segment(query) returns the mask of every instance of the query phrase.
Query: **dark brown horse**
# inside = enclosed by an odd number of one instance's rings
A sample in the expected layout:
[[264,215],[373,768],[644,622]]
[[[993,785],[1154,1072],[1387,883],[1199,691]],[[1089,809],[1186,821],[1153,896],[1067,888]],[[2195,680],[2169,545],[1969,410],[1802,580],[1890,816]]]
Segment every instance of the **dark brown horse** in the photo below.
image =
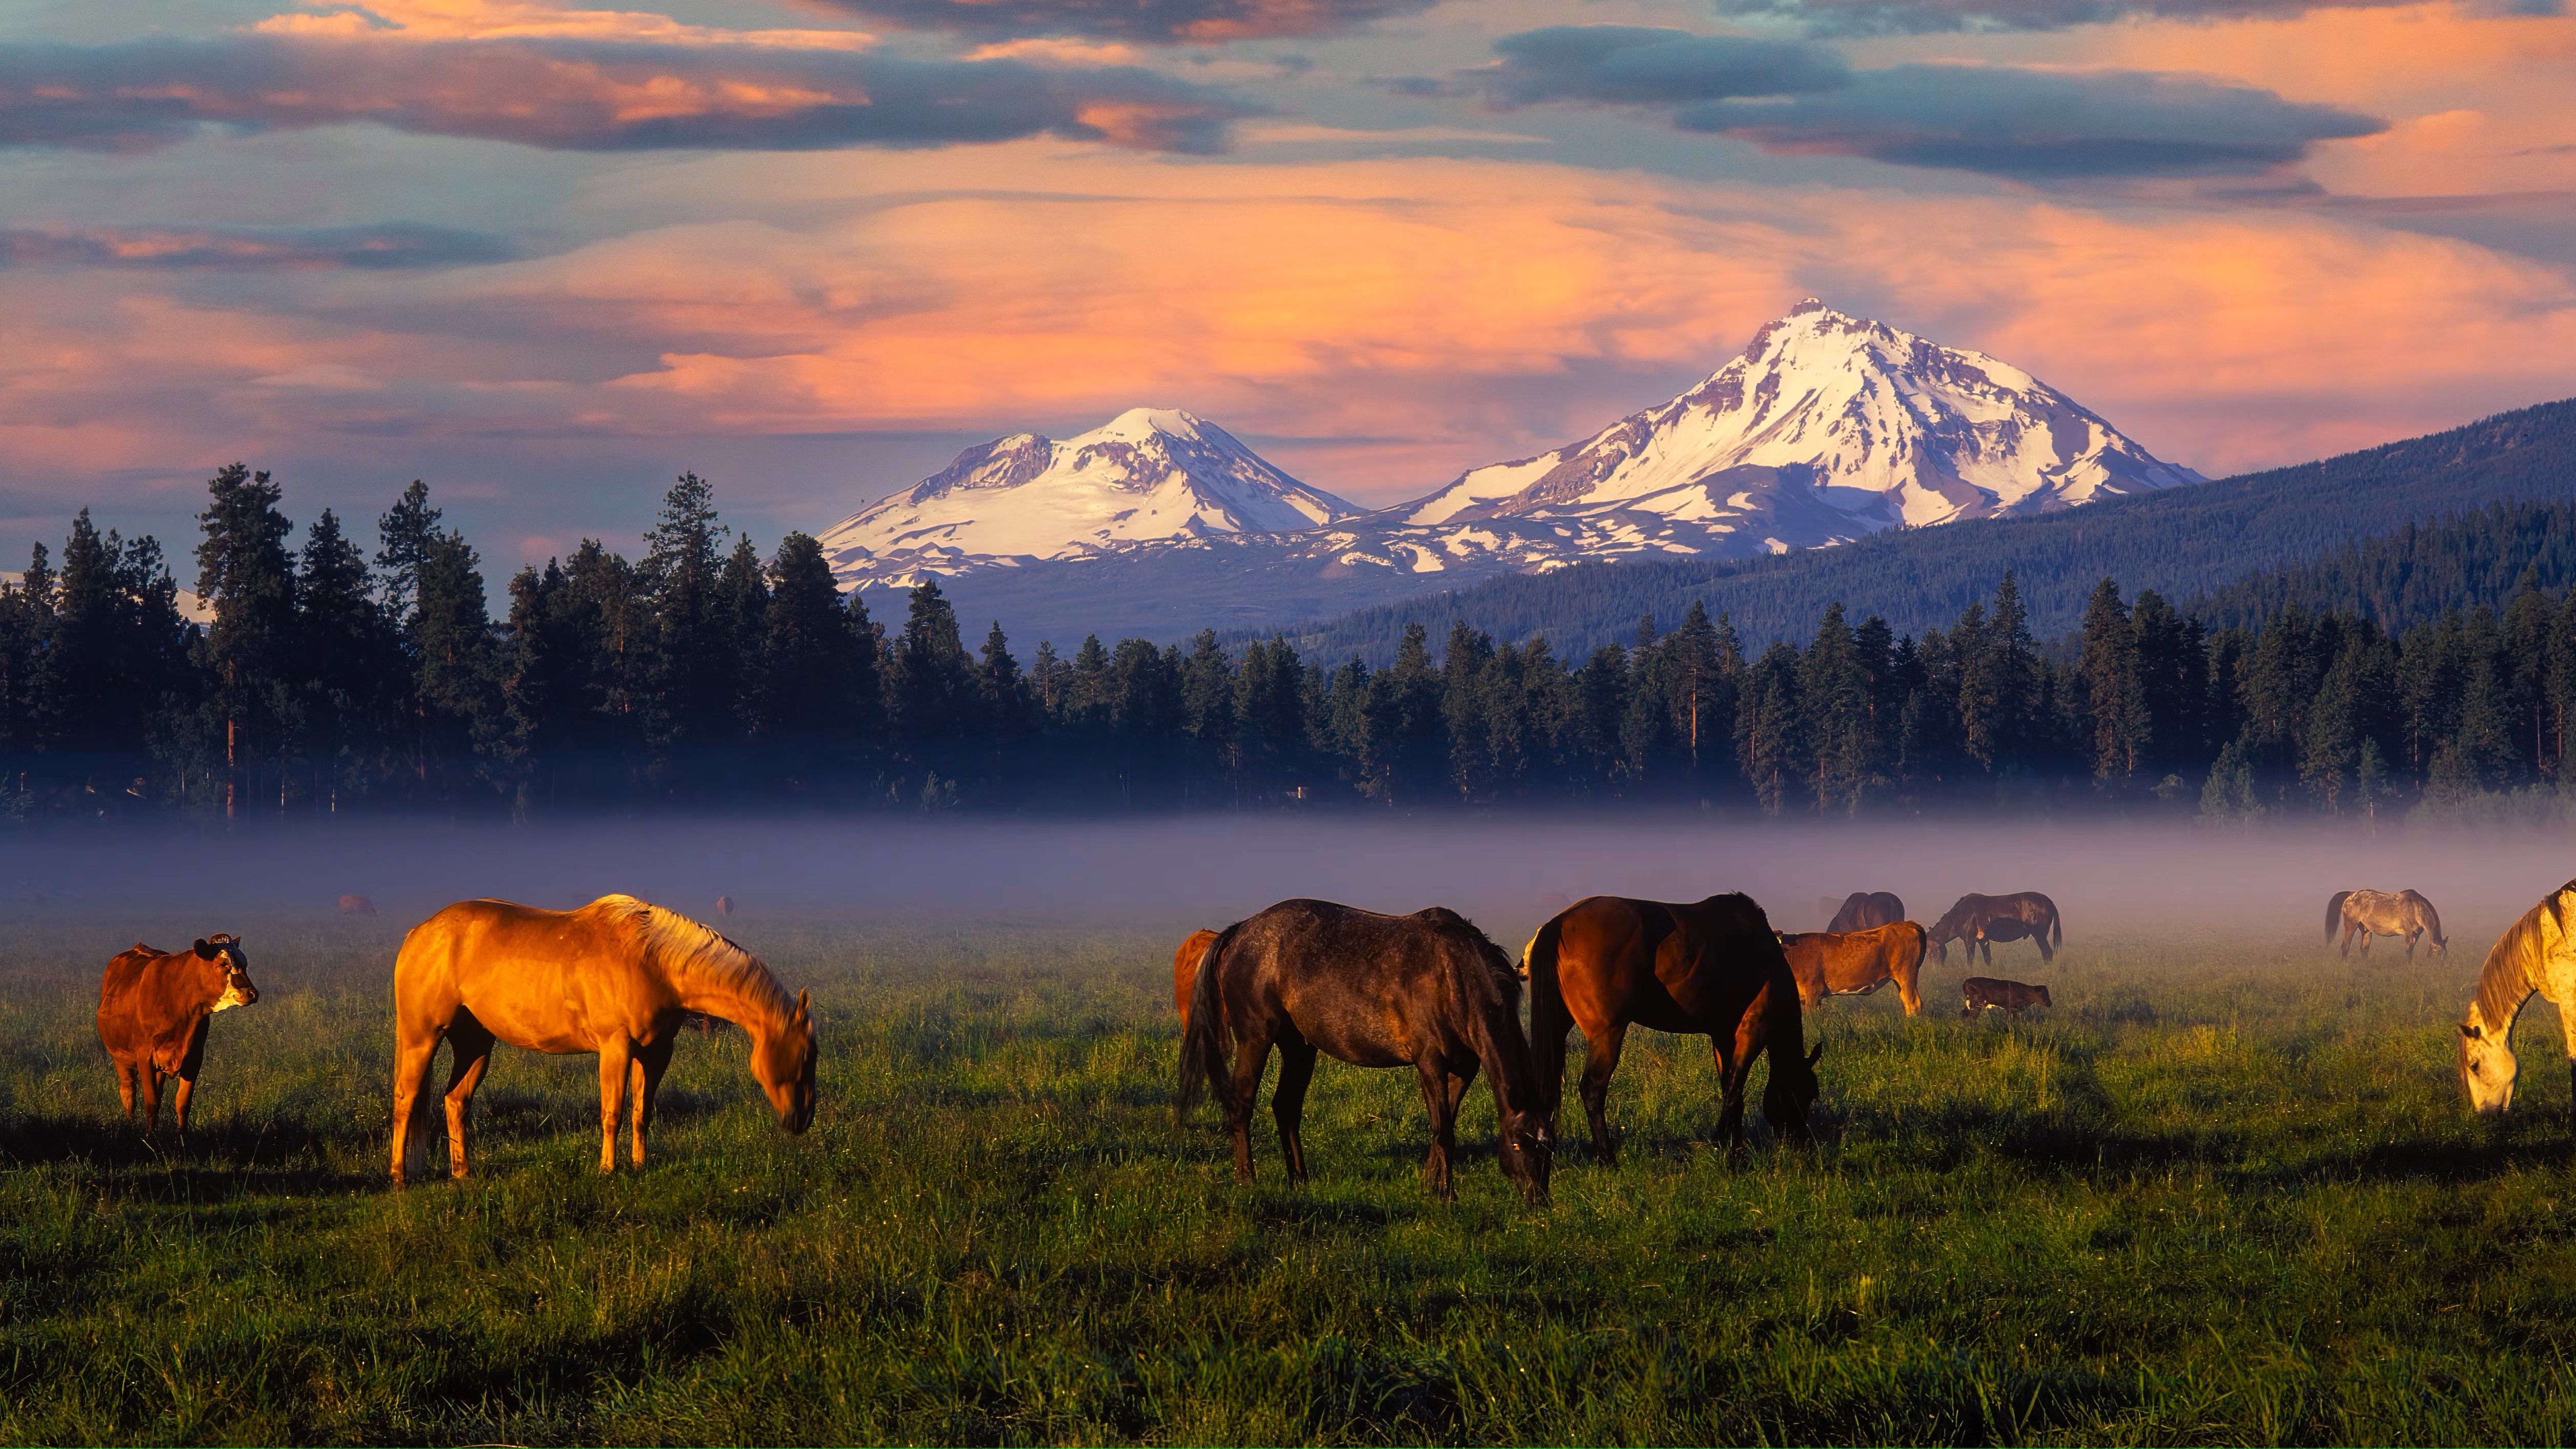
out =
[[1559,1104],[1567,1032],[1578,1024],[1587,1038],[1581,1090],[1596,1157],[1616,1161],[1606,1118],[1606,1093],[1629,1026],[1711,1037],[1723,1094],[1718,1134],[1736,1160],[1744,1155],[1744,1092],[1754,1060],[1768,1050],[1772,1063],[1764,1099],[1765,1117],[1785,1141],[1809,1141],[1808,1111],[1820,1091],[1813,1067],[1823,1048],[1806,1055],[1799,991],[1792,969],[1762,909],[1745,895],[1728,893],[1688,905],[1596,896],[1579,902],[1541,927],[1524,953],[1532,997],[1531,1039],[1534,1065],[1551,1127]]
[[1847,897],[1826,928],[1831,933],[1855,932],[1896,923],[1907,918],[1902,900],[1890,892],[1875,892],[1855,892]]
[[1291,1181],[1308,1177],[1301,1132],[1304,1101],[1319,1051],[1360,1067],[1414,1067],[1433,1136],[1423,1175],[1433,1193],[1450,1198],[1455,1120],[1465,1091],[1481,1069],[1487,1076],[1497,1104],[1502,1169],[1533,1203],[1545,1199],[1553,1152],[1519,1019],[1519,980],[1505,955],[1477,928],[1445,907],[1394,917],[1323,901],[1292,898],[1219,932],[1198,966],[1183,1038],[1179,1101],[1184,1115],[1204,1083],[1226,1111],[1238,1180],[1254,1179],[1249,1120],[1269,1054],[1277,1046],[1283,1065],[1271,1104]]
[[1966,894],[1928,931],[1927,939],[1938,960],[1947,965],[1947,945],[1954,940],[1966,942],[1972,964],[1982,951],[1983,963],[1992,964],[1991,944],[2029,938],[2038,946],[2044,962],[2053,960],[2055,946],[2063,944],[2059,911],[2047,895],[2027,891],[2001,896]]

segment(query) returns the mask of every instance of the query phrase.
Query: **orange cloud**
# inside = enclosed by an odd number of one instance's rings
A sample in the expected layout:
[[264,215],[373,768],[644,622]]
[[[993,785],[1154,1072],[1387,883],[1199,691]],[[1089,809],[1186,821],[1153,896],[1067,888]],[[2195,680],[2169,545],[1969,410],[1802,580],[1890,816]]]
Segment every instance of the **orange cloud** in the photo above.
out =
[[848,29],[738,29],[682,23],[667,15],[649,12],[568,8],[543,0],[367,0],[362,4],[331,0],[310,0],[303,10],[270,17],[249,27],[256,32],[309,38],[442,40],[539,39],[585,39],[696,46],[739,45],[819,49],[859,49],[874,43],[872,35]]
[[94,293],[51,276],[52,295],[0,272],[15,345],[0,360],[0,449],[103,470],[151,456],[204,456],[211,434],[247,456],[257,434],[486,436],[503,453],[522,435],[790,435],[891,430],[985,432],[1085,423],[1136,403],[1189,407],[1247,435],[1322,486],[1373,500],[1424,492],[1465,466],[1565,442],[1716,367],[1761,323],[1806,291],[2033,369],[2173,459],[2218,472],[2350,449],[2570,391],[2576,292],[2565,272],[2470,245],[2295,212],[2099,211],[2010,197],[1943,198],[1854,189],[1753,190],[1516,162],[1405,161],[1278,167],[1155,165],[1026,145],[965,156],[887,156],[861,174],[840,161],[736,157],[638,170],[590,205],[680,216],[722,176],[739,191],[799,196],[815,225],[689,222],[614,237],[559,256],[438,273],[294,275],[310,291],[290,316],[126,295],[102,324]]

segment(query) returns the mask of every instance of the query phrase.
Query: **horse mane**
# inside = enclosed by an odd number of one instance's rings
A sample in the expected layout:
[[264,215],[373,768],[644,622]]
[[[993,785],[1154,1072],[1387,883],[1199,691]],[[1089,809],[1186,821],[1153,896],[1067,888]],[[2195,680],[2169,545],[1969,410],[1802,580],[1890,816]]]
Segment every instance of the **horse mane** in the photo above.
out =
[[2408,888],[2401,894],[2420,908],[2431,938],[2436,945],[2447,946],[2437,912],[2429,900],[2414,889]]
[[2544,956],[2552,940],[2568,935],[2567,897],[2576,890],[2576,881],[2571,881],[2530,908],[2493,944],[2482,965],[2478,991],[2471,1008],[2477,1025],[2490,1031],[2507,1031],[2523,1004],[2538,987],[2532,968]]
[[687,977],[749,999],[769,1009],[782,1021],[794,1016],[795,1002],[763,961],[717,931],[678,912],[624,894],[610,894],[580,908],[579,913],[597,913],[623,926],[637,937],[649,956],[673,977]]

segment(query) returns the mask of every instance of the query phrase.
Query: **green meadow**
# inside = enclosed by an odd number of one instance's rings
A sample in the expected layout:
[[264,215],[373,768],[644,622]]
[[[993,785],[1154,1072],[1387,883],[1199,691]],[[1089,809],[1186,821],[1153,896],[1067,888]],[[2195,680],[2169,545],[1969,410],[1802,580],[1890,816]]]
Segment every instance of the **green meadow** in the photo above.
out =
[[[2340,960],[2285,925],[2248,937],[2074,936],[2055,967],[2016,944],[1992,970],[2052,986],[2057,1006],[2015,1023],[1957,1017],[1959,965],[1927,966],[1925,1015],[1904,1019],[1890,992],[1822,1007],[1820,1148],[1786,1154],[1760,1128],[1746,1169],[1705,1144],[1717,1108],[1704,1042],[1637,1033],[1611,1095],[1626,1152],[1615,1170],[1565,1148],[1548,1208],[1526,1209],[1494,1170],[1491,1096],[1471,1098],[1455,1204],[1419,1190],[1423,1126],[1410,1075],[1323,1064],[1308,1112],[1312,1187],[1286,1187],[1264,1110],[1259,1185],[1235,1186],[1212,1108],[1176,1130],[1168,930],[922,914],[737,920],[730,929],[818,1003],[824,1052],[816,1127],[789,1139],[758,1100],[739,1033],[683,1042],[645,1171],[598,1177],[593,1063],[501,1050],[481,1098],[478,1178],[395,1191],[387,1183],[388,976],[399,925],[301,916],[239,921],[262,1000],[216,1019],[192,1133],[148,1143],[124,1123],[92,1023],[98,969],[138,923],[39,915],[0,943],[0,1440],[20,1441],[808,1442],[2563,1442],[2576,1434],[2576,1197],[2555,1013],[2541,1004],[2523,1021],[2524,1099],[2501,1127],[2469,1118],[2453,1076],[2451,1034],[2486,936],[2466,932],[2449,961]],[[196,932],[175,920],[145,933],[168,945]]]

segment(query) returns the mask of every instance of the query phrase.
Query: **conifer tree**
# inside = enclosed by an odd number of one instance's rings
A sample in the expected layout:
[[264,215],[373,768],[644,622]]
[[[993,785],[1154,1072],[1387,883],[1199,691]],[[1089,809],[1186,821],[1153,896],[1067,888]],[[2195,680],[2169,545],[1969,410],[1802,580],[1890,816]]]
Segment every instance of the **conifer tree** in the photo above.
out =
[[277,507],[283,492],[265,470],[255,474],[240,462],[224,466],[208,481],[209,505],[199,516],[203,536],[195,552],[199,568],[197,591],[215,613],[204,644],[222,724],[226,815],[238,813],[245,775],[263,755],[280,748],[287,720],[281,717],[281,697],[270,686],[285,675],[295,643],[295,580],[285,544],[292,527]]

